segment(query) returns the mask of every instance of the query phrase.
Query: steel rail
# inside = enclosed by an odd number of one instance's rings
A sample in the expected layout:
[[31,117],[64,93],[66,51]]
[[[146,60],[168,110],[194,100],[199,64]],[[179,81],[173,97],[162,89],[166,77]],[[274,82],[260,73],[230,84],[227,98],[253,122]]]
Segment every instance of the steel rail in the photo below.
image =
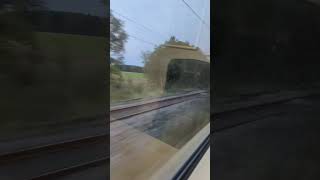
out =
[[228,110],[217,112],[213,112],[211,115],[211,121],[213,125],[211,129],[212,134],[227,130],[241,126],[258,121],[267,119],[269,117],[274,117],[279,116],[283,114],[283,112],[277,112],[269,114],[266,116],[259,117],[259,119],[255,119],[242,121],[235,123],[231,123],[227,125],[218,125],[218,127],[214,125],[216,123],[223,120],[224,119],[220,119],[225,115],[228,115],[234,113],[251,110],[261,110],[265,108],[273,106],[278,104],[282,104],[291,101],[302,98],[305,98],[320,95],[317,93],[313,93],[315,94],[307,94],[299,96],[292,97],[275,101],[266,102],[262,103],[259,103],[252,105],[241,107],[235,108]]
[[166,107],[184,102],[188,100],[190,100],[198,96],[203,93],[206,93],[206,91],[194,91],[192,92],[180,95],[166,97],[162,98],[158,98],[146,101],[115,106],[110,108],[110,122],[112,122],[124,119],[141,114],[155,110]]
[[95,135],[82,138],[68,140],[60,142],[43,145],[28,148],[6,153],[0,154],[0,163],[10,162],[11,161],[28,157],[36,153],[60,149],[64,149],[67,147],[84,144],[90,142],[90,143],[103,140],[104,140],[110,137],[108,133],[104,133],[104,134]]
[[[99,166],[107,163],[109,159],[109,157],[106,157],[98,159],[91,161],[90,161],[80,164],[65,168],[52,171],[27,179],[30,180],[43,180],[56,179],[56,178],[72,174],[73,173],[87,169],[93,167]],[[107,168],[106,171],[107,173]],[[107,177],[107,174],[106,175]]]
[[299,95],[294,95],[287,97],[282,98],[274,100],[265,99],[264,102],[249,102],[251,101],[245,102],[241,101],[239,102],[228,104],[226,105],[230,107],[218,108],[218,109],[213,108],[212,115],[217,116],[217,115],[221,115],[229,113],[237,112],[254,108],[261,108],[272,105],[279,104],[294,100],[302,98],[310,97],[311,96],[315,96],[320,94],[320,92],[312,92],[310,93],[306,93]]

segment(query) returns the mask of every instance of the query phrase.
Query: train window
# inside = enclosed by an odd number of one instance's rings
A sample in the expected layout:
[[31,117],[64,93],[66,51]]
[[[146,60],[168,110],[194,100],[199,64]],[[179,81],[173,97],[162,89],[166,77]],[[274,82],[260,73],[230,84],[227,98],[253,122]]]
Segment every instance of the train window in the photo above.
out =
[[139,180],[148,179],[171,179],[175,177],[181,177],[192,157],[208,142],[210,123],[210,100],[210,48],[210,0],[179,0],[175,1],[169,0],[155,1],[141,0],[137,1],[111,0],[110,17],[110,85],[111,110],[110,115],[110,136],[111,144],[110,161],[111,179],[120,180],[135,179]]
[[188,89],[192,90],[201,89],[208,89],[210,85],[210,78],[209,80],[210,74],[210,68],[206,62],[198,61],[200,60],[188,59],[172,59],[168,65],[167,75],[166,82],[165,90],[168,91],[172,91],[176,89],[178,91],[181,89]]

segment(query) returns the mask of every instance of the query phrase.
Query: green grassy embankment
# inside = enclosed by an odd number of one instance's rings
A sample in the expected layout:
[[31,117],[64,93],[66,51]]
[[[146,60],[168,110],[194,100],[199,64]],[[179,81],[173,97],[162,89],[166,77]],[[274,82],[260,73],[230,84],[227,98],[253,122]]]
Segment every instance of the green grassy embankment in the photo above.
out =
[[118,85],[114,84],[110,84],[110,90],[111,102],[112,104],[126,101],[130,100],[141,99],[145,98],[161,96],[162,92],[158,89],[151,86],[151,85],[148,81],[144,73],[126,72],[121,71],[122,77],[122,81]]
[[54,33],[36,32],[34,36],[35,51],[42,56],[30,65],[34,69],[25,69],[33,74],[34,81],[31,85],[25,86],[11,80],[3,79],[3,88],[1,88],[1,111],[2,115],[1,124],[1,134],[2,139],[13,135],[24,136],[27,134],[40,133],[45,133],[59,129],[65,128],[66,124],[78,124],[82,122],[88,122],[87,117],[94,117],[105,112],[105,103],[107,94],[103,80],[105,76],[107,66],[105,55],[107,44],[107,38],[99,37]]

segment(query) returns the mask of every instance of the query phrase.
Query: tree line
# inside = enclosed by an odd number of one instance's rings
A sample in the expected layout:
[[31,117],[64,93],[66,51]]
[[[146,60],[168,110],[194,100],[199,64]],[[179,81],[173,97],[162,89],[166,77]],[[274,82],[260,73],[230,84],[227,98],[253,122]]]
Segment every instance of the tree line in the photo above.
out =
[[41,10],[43,11],[31,11],[27,13],[27,16],[33,26],[35,32],[36,31],[46,32],[59,33],[72,34],[92,36],[98,36],[107,37],[107,18],[95,16],[88,14],[68,12],[53,11],[45,10],[47,11]]

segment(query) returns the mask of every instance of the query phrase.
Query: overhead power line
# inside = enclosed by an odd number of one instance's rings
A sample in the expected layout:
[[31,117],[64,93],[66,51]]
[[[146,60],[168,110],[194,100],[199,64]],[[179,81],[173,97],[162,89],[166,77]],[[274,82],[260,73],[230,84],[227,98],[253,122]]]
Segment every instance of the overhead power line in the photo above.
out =
[[152,45],[157,46],[155,43],[150,42],[138,37],[131,35],[128,34],[128,37],[131,37],[139,41]]
[[111,11],[114,12],[123,18],[143,28],[144,29],[153,33],[156,33],[164,37],[164,38],[168,38],[166,36],[159,32],[154,30],[153,29],[146,26],[145,25],[138,22],[118,12],[114,10]]
[[200,16],[185,0],[182,0],[182,1],[192,12],[203,24],[207,26],[208,29],[209,27],[209,26]]

